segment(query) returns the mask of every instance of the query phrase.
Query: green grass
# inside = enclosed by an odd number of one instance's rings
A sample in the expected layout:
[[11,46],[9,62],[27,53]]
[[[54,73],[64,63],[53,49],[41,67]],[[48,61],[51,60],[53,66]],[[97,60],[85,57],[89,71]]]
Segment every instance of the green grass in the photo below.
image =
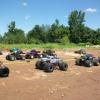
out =
[[81,46],[81,44],[79,45],[70,43],[65,45],[65,44],[49,43],[45,43],[47,44],[0,44],[0,48],[4,48],[7,49],[17,47],[15,48],[20,48],[24,49],[27,48],[25,49],[38,48],[52,48],[50,49],[55,48],[83,48],[86,46],[82,44]]

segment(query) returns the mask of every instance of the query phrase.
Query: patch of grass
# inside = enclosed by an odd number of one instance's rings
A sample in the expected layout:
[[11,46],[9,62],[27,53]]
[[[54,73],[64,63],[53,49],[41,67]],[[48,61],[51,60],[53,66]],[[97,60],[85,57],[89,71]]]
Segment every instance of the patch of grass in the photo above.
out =
[[48,43],[44,44],[0,44],[0,48],[6,48],[4,49],[15,48],[13,47],[18,48],[26,49],[39,48],[51,48],[49,49],[58,48],[83,48],[86,46],[84,45],[79,45],[71,43],[65,44],[51,43]]

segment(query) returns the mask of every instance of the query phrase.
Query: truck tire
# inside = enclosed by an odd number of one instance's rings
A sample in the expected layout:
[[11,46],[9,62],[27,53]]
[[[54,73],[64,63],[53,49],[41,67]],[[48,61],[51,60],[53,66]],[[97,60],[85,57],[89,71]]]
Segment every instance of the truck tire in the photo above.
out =
[[3,55],[2,51],[0,51],[0,55]]
[[37,61],[35,67],[36,65],[36,69],[38,69],[43,70],[46,63],[45,62]]
[[100,64],[100,57],[98,57],[98,60]]
[[80,61],[80,59],[76,59],[75,64],[81,66],[82,65]]
[[67,71],[68,67],[68,64],[63,62],[61,63],[59,63],[59,69],[63,71]]
[[7,60],[14,61],[16,60],[15,56],[11,55],[7,55],[6,58]]
[[32,55],[26,55],[25,58],[28,59],[33,59],[35,57]]
[[92,67],[93,66],[93,62],[89,60],[86,60],[85,65],[87,67]]
[[9,72],[10,72],[8,67],[7,67],[3,65],[3,68],[0,68],[0,77],[8,77],[9,76]]
[[35,65],[36,67],[36,69],[41,69],[41,61],[37,61]]
[[22,55],[21,60],[25,60],[25,57],[23,56]]
[[45,63],[44,70],[46,72],[53,72],[54,71],[54,67],[53,64],[49,63]]
[[93,62],[94,67],[95,66],[99,66],[99,60],[98,59],[94,59]]

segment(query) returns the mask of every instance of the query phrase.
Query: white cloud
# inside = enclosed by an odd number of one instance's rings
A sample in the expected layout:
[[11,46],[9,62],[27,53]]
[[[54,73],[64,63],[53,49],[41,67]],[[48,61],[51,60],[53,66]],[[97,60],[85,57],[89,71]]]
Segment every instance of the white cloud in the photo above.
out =
[[86,12],[91,12],[92,13],[97,12],[97,9],[93,8],[89,8],[84,11]]
[[27,2],[23,2],[22,4],[23,6],[27,6],[28,5]]
[[31,16],[30,15],[26,15],[28,16],[24,16],[26,17],[24,18],[26,21],[30,19]]

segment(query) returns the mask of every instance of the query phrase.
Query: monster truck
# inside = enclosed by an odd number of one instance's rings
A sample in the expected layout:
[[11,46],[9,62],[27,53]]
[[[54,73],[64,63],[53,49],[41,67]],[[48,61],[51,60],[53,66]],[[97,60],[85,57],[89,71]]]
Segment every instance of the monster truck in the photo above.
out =
[[36,62],[36,69],[40,69],[45,71],[46,72],[53,72],[56,68],[57,70],[57,66],[60,70],[65,71],[66,71],[68,67],[68,64],[64,62],[63,61],[62,59],[52,56],[49,56],[41,58]]
[[6,58],[6,59],[11,61],[20,60],[25,60],[25,54],[21,54],[20,52],[15,52],[17,53],[12,53],[7,55]]
[[76,65],[84,66],[89,67],[94,66],[98,66],[99,64],[99,60],[94,56],[90,54],[85,54],[87,55],[84,55],[79,58],[77,58],[75,64],[76,62]]
[[22,54],[23,52],[21,49],[17,48],[14,48],[10,49],[11,54],[12,53],[15,53]]
[[80,54],[86,54],[86,53],[85,49],[79,49],[81,50],[76,50],[75,53]]
[[54,53],[56,52],[50,49],[45,49],[42,53],[43,58],[44,57],[49,56],[53,56],[57,57],[58,56]]
[[32,51],[26,53],[25,58],[28,59],[39,58],[40,56],[40,51],[38,51],[34,49],[30,50]]

